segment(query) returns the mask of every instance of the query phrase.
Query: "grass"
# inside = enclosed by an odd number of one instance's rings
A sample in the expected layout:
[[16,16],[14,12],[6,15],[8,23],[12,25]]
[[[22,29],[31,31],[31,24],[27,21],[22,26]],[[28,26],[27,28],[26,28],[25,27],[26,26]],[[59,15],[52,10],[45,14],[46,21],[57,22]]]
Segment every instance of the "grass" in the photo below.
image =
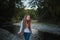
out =
[[38,20],[31,20],[32,23],[38,23]]

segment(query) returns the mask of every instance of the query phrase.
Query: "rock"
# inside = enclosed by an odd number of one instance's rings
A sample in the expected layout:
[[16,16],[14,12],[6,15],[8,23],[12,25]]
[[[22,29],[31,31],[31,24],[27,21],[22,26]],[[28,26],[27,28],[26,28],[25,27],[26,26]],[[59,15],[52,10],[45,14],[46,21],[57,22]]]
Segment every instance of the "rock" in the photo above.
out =
[[14,34],[18,34],[17,33],[19,29],[19,26],[14,25],[10,22],[0,22],[1,26],[0,24],[0,28],[4,29]]
[[0,28],[0,40],[19,40],[19,38],[8,31]]
[[31,40],[40,40],[38,33],[38,30],[36,29],[32,29],[32,33],[30,39]]

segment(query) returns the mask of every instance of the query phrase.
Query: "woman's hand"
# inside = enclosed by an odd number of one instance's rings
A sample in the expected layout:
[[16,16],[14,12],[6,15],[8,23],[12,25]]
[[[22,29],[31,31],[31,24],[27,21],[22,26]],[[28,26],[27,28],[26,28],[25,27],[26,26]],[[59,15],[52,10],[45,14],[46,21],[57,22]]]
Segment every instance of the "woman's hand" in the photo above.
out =
[[20,34],[20,32],[17,33]]

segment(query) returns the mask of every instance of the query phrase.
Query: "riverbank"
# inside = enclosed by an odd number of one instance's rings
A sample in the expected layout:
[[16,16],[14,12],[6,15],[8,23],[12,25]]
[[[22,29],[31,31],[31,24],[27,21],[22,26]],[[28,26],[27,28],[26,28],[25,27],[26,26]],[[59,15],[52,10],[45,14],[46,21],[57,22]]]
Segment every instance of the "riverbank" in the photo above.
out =
[[32,23],[44,24],[47,25],[54,25],[60,27],[60,25],[59,24],[55,24],[44,21],[44,22],[36,20],[31,20]]

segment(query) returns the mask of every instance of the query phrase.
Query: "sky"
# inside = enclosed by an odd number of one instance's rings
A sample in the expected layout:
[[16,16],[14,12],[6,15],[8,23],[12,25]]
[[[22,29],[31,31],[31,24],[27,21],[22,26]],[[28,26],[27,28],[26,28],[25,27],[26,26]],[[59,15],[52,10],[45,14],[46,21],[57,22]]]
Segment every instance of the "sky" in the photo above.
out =
[[[26,6],[25,9],[33,9],[33,8],[29,7],[29,2],[33,1],[31,0],[22,0],[24,6]],[[34,8],[36,10],[37,8],[37,6]]]

